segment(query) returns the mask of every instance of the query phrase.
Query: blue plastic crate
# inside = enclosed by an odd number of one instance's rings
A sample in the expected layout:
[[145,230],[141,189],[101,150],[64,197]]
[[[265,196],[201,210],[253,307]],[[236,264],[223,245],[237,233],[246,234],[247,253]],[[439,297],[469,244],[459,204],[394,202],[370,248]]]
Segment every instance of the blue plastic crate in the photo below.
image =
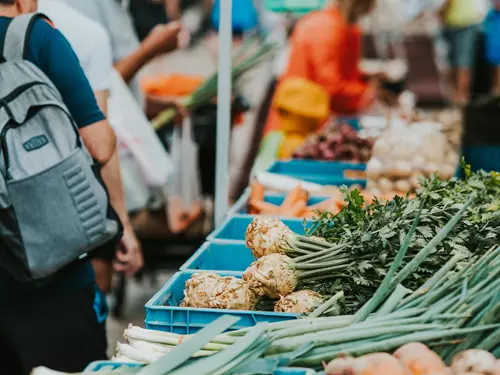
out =
[[289,161],[276,161],[268,170],[267,172],[279,174],[314,183],[322,185],[340,186],[345,185],[349,186],[356,185],[366,186],[366,179],[362,178],[351,179],[347,176],[348,171],[366,171],[366,164],[359,164],[323,161],[303,160],[298,160],[294,159]]
[[[251,223],[255,216],[251,215],[233,215],[235,216],[230,216],[206,238],[211,242],[245,242],[245,234],[249,224]],[[282,219],[283,223],[289,227],[294,232],[303,235],[305,234],[304,219]]]
[[[245,191],[245,192],[232,207],[230,211],[232,215],[241,215],[248,214],[248,206],[250,195],[250,191]],[[266,194],[264,198],[265,202],[280,206],[283,202],[286,196],[285,194]],[[327,197],[313,196],[315,197],[310,197],[307,203],[308,206],[314,205],[322,202],[331,198],[332,197]]]
[[[86,368],[84,372],[87,373],[97,372],[103,370],[114,370],[124,366],[132,368],[143,366],[138,364],[123,363],[107,361],[97,361],[92,363]],[[278,368],[274,373],[274,375],[315,375],[316,373],[313,369],[299,368]]]
[[198,270],[211,271],[233,271],[242,272],[246,270],[255,259],[250,249],[243,243],[216,243],[206,242],[201,246],[181,268],[182,271],[194,271]]
[[360,119],[359,117],[355,116],[338,116],[335,121],[337,123],[344,123],[349,125],[355,129],[355,130],[359,131],[361,130]]
[[[145,322],[147,328],[181,334],[190,334],[195,333],[207,325],[211,323],[223,315],[232,315],[241,318],[231,329],[236,330],[251,327],[260,322],[275,322],[298,319],[298,314],[252,311],[213,309],[184,308],[179,306],[184,296],[184,289],[185,283],[196,271],[182,271],[175,274],[155,296],[145,305],[146,309],[146,317]],[[241,278],[242,272],[216,272],[222,276],[233,276]]]

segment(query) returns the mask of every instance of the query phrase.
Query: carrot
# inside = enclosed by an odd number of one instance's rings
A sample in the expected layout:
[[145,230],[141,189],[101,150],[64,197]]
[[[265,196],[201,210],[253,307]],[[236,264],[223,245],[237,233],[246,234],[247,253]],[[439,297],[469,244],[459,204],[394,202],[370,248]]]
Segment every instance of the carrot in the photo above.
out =
[[251,200],[249,204],[249,206],[253,208],[257,213],[262,214],[277,214],[279,210],[279,207],[270,203],[259,200]]
[[282,204],[280,208],[285,211],[290,209],[294,205],[296,201],[300,199],[302,194],[302,187],[299,183],[286,197]]
[[301,192],[300,199],[304,200],[307,204],[307,202],[309,199],[309,193],[305,190],[303,189]]
[[301,216],[303,218],[308,219],[312,219],[316,217],[317,215],[315,211],[310,209],[310,208],[305,207],[307,208]]
[[297,200],[290,208],[286,209],[286,210],[281,207],[280,206],[279,213],[280,215],[286,217],[299,217],[303,214],[307,207],[307,205],[306,201],[302,200]]
[[309,207],[308,206],[309,210],[314,211],[323,212],[327,210],[331,207],[334,202],[334,200],[335,199],[331,198],[322,201],[316,204]]
[[410,343],[401,347],[394,353],[394,357],[398,359],[401,364],[405,366],[411,375],[429,375],[433,373],[438,373],[446,371],[446,366],[442,359],[438,355],[423,344],[419,343]]
[[[265,191],[264,187],[259,182],[255,181],[251,184],[249,202],[256,201],[264,201],[264,197]],[[249,214],[258,214],[258,213],[252,205],[249,205]]]

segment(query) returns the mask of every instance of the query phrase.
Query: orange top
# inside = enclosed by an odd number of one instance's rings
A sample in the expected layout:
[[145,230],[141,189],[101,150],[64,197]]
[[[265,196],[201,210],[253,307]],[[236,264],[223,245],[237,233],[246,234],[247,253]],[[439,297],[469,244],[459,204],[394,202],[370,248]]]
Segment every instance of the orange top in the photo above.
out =
[[[322,85],[330,95],[330,106],[333,113],[346,114],[353,114],[359,111],[363,104],[363,96],[369,87],[368,83],[363,82],[358,67],[361,56],[361,32],[358,27],[347,24],[338,9],[334,7],[310,13],[302,18],[296,25],[291,41],[291,52],[287,69],[281,80],[291,77],[303,77]],[[279,118],[274,110],[270,115],[266,130],[279,129]]]

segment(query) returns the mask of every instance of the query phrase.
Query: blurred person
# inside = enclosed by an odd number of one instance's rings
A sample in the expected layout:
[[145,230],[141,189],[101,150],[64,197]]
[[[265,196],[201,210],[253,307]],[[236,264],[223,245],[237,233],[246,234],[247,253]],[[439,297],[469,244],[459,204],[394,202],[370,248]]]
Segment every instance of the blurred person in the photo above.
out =
[[[6,350],[0,350],[0,360],[4,365],[2,373],[13,375],[28,375],[33,367],[43,365],[66,372],[79,372],[91,361],[106,359],[107,342],[102,312],[95,308],[98,297],[95,275],[90,260],[83,258],[68,265],[55,274],[45,284],[25,284],[15,281],[4,271],[0,271],[0,346]],[[57,88],[64,103],[73,117],[81,137],[91,156],[101,167],[101,174],[108,191],[110,203],[122,218],[126,218],[117,154],[116,136],[97,103],[90,85],[71,46],[60,32],[47,20],[37,16],[30,25],[24,51],[24,58],[39,68]],[[0,40],[4,39],[9,25],[13,18],[22,14],[31,13],[37,11],[37,0],[0,0]],[[114,242],[104,245],[113,249],[118,244]],[[39,337],[43,337],[43,345],[39,344]]]
[[471,84],[472,67],[474,62],[476,44],[478,36],[479,26],[482,20],[481,5],[475,0],[445,0],[439,11],[440,16],[443,22],[443,34],[449,49],[449,60],[452,70],[452,77],[455,87],[455,93],[454,102],[459,105],[465,105],[469,99]]
[[[291,77],[301,77],[312,81],[322,86],[328,91],[330,98],[330,108],[332,112],[340,114],[356,114],[366,109],[378,98],[388,101],[395,100],[374,81],[370,83],[363,80],[363,75],[359,68],[361,57],[361,32],[357,24],[360,19],[373,11],[377,0],[337,0],[335,3],[322,10],[309,13],[297,22],[291,38],[289,60],[286,70],[281,78],[282,82]],[[266,128],[266,133],[280,126],[279,119],[275,111],[271,111]]]
[[[98,104],[102,112],[107,116],[107,103],[109,95],[111,75],[113,67],[110,39],[106,30],[96,22],[89,19],[69,6],[57,0],[38,0],[38,10],[49,17],[54,26],[63,34],[70,44],[78,58],[81,66],[93,90]],[[118,250],[114,247],[103,247],[99,252],[94,252],[92,261],[96,276],[97,283],[101,291],[105,294],[109,293],[111,288],[113,261],[118,260],[113,264],[116,271],[125,273],[130,276],[137,272],[142,266],[143,261],[141,247],[136,237],[125,206],[124,205],[123,193],[117,203],[122,206],[115,208],[119,215],[124,228],[124,234]],[[118,159],[118,149],[112,157]],[[120,175],[110,177],[120,179]],[[103,297],[102,303],[106,303]]]
[[495,66],[495,79],[493,89],[493,93],[500,96],[500,0],[491,0],[491,9],[487,15],[484,24],[486,55],[489,63]]
[[185,31],[179,22],[173,22],[156,26],[141,43],[140,41],[127,8],[128,2],[120,0],[56,0],[64,2],[77,10],[87,17],[97,22],[108,31],[111,42],[113,62],[115,68],[129,85],[139,101],[143,105],[143,98],[136,75],[144,66],[160,54],[171,52],[178,48],[180,35],[186,38]]
[[159,24],[163,24],[169,21],[178,21],[181,17],[181,8],[180,0],[129,0],[129,9],[135,28],[140,40],[144,40],[154,27]]

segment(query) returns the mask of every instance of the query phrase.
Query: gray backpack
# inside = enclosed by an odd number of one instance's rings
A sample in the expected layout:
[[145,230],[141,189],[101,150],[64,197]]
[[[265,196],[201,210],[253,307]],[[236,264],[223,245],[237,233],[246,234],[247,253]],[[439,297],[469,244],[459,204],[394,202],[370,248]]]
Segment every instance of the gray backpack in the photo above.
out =
[[98,168],[83,144],[75,123],[55,86],[39,68],[24,59],[24,53],[34,21],[42,15],[33,14],[19,16],[12,20],[6,32],[0,66],[0,266],[4,272],[20,282],[42,283],[65,266],[83,257],[93,249],[116,238],[121,233],[121,226],[109,204],[107,193],[101,181]]

